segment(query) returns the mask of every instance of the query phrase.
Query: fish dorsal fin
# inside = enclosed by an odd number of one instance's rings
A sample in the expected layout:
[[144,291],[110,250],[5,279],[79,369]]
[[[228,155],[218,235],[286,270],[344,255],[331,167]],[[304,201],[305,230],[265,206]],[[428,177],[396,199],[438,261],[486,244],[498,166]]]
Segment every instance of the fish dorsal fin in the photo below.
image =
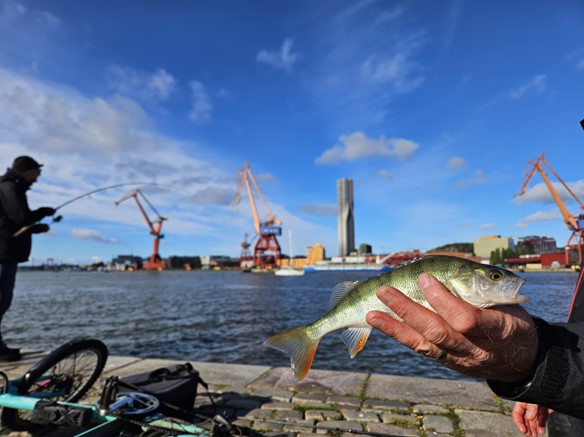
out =
[[334,288],[330,298],[329,305],[329,309],[334,308],[339,302],[351,289],[355,287],[355,286],[360,281],[345,281],[337,284]]

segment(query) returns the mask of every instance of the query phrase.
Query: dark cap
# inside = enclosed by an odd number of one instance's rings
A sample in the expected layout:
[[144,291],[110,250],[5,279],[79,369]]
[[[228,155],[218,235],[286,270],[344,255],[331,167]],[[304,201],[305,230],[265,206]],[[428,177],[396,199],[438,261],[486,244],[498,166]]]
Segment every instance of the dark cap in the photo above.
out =
[[41,168],[43,165],[38,163],[37,161],[32,158],[28,156],[20,156],[15,159],[12,165],[11,170],[18,172],[23,172],[28,170],[37,169]]

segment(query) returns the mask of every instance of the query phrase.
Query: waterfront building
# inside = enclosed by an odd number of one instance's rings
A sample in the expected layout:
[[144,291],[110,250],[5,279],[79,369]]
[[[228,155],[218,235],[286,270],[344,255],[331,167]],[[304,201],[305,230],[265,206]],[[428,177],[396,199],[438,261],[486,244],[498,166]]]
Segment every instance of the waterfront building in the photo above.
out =
[[119,271],[137,270],[142,269],[143,265],[143,259],[140,257],[132,255],[119,255],[112,260],[113,268],[114,270]]
[[358,254],[361,255],[368,255],[373,253],[373,250],[371,245],[364,243],[363,243],[359,245]]
[[307,252],[306,265],[314,265],[318,261],[323,261],[326,257],[325,249],[323,245],[319,243],[316,243],[312,246],[307,246]]
[[493,235],[489,236],[484,236],[474,241],[473,246],[475,255],[480,258],[489,260],[491,256],[491,252],[498,250],[496,249],[505,250],[509,249],[511,250],[515,250],[515,245],[513,239],[510,237],[502,237],[499,235]]
[[557,253],[558,251],[557,243],[555,239],[550,237],[528,236],[518,238],[517,247],[518,252],[522,253],[549,254]]
[[338,255],[342,257],[350,255],[355,249],[354,224],[354,211],[353,188],[353,180],[349,178],[345,178],[337,180],[338,212],[338,239],[339,251]]

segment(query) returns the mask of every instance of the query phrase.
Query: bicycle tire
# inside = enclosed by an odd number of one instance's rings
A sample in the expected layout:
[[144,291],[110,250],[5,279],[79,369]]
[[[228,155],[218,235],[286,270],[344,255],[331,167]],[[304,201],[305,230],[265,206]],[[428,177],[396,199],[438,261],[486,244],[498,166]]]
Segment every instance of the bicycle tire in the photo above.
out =
[[[72,340],[60,346],[30,368],[17,384],[17,391],[19,395],[28,395],[33,396],[42,394],[42,398],[48,398],[55,401],[76,402],[85,395],[101,374],[107,360],[108,352],[106,345],[98,339],[82,338]],[[3,408],[0,416],[1,424],[15,431],[29,430],[39,426],[30,421],[31,412],[7,408]]]

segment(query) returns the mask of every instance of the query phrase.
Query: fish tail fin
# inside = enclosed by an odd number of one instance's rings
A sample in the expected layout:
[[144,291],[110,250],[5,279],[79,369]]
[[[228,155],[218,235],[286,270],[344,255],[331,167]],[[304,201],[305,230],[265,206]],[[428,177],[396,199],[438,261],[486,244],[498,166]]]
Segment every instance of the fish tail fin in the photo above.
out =
[[319,339],[314,340],[309,337],[304,327],[300,327],[292,330],[277,334],[265,340],[263,344],[285,353],[289,356],[295,376],[299,381],[304,379],[310,369],[319,343]]

